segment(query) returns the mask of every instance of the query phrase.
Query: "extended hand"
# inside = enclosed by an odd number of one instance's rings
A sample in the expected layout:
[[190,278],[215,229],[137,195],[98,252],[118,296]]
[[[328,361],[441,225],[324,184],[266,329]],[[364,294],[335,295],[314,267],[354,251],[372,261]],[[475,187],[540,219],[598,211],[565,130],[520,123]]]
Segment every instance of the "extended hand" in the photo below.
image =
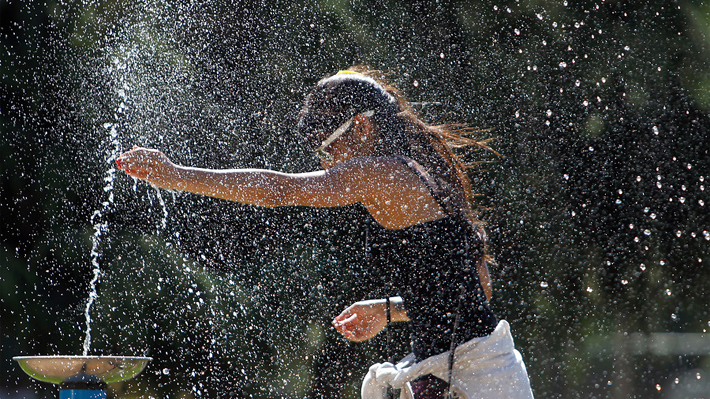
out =
[[133,149],[122,154],[116,161],[117,168],[123,171],[133,177],[144,180],[160,188],[175,189],[180,187],[175,187],[175,183],[177,179],[177,166],[171,162],[166,155],[157,150],[138,147],[133,147]]
[[359,342],[367,340],[378,334],[387,324],[384,299],[376,301],[366,301],[358,302],[350,306],[333,320],[334,327],[344,336],[348,339],[355,342]]

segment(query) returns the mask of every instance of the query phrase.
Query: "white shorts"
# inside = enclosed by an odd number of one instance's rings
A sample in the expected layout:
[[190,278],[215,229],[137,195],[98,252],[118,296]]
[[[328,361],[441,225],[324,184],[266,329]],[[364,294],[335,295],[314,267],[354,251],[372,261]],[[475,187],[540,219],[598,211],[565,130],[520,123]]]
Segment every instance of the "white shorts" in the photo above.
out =
[[[463,399],[532,399],[533,395],[525,366],[520,354],[515,348],[509,325],[506,321],[502,320],[490,335],[473,339],[456,347],[452,378],[451,391]],[[449,351],[412,364],[413,354],[406,357],[396,365],[387,362],[372,365],[364,379],[361,391],[362,399],[377,399],[386,398],[385,393],[388,386],[401,390],[401,399],[412,399],[411,388],[408,383],[420,376],[431,374],[445,381],[449,381]]]

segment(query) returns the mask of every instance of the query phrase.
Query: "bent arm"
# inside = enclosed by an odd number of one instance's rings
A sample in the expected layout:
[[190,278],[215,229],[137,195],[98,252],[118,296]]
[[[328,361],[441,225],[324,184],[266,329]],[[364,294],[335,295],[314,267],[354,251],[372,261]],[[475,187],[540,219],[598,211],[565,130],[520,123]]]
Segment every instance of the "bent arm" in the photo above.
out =
[[485,294],[488,301],[491,301],[493,292],[492,289],[492,283],[486,260],[481,259],[477,264],[476,268],[479,278],[481,284]]
[[[361,342],[372,338],[378,334],[387,325],[386,308],[387,301],[384,299],[376,299],[356,302],[334,318],[333,325],[343,336],[352,341],[357,342]],[[401,297],[390,297],[390,303],[391,321],[409,321],[404,306],[403,301]]]

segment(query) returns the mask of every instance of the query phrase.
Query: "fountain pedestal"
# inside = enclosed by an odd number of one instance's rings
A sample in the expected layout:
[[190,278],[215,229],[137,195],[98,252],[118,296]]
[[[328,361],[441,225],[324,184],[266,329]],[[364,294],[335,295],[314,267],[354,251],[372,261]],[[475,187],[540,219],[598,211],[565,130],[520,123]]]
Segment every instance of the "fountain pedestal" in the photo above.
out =
[[128,380],[139,374],[152,358],[146,357],[116,356],[21,356],[13,358],[28,375],[40,381],[58,384],[60,392],[60,399],[106,399],[106,389],[108,384]]

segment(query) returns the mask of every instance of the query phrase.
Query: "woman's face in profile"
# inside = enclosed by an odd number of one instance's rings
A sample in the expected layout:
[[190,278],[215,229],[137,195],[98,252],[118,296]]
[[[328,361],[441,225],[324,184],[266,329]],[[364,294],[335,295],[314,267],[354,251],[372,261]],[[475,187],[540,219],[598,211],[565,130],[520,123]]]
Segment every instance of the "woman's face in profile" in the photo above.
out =
[[[374,144],[375,135],[374,126],[370,119],[362,114],[358,114],[333,132],[323,132],[317,135],[316,146],[317,144],[316,155],[319,157],[322,168],[327,169],[337,164],[359,156],[368,156],[374,154]],[[345,129],[341,131],[337,130]]]

